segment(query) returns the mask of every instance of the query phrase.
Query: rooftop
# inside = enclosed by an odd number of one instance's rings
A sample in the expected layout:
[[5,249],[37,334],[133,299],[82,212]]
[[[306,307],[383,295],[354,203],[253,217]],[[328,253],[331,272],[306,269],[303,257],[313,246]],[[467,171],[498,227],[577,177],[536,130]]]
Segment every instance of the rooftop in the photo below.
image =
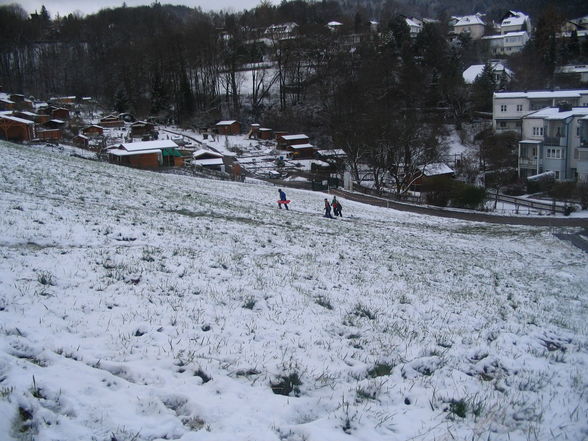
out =
[[532,113],[523,118],[537,118],[549,120],[561,120],[566,119],[573,116],[588,116],[588,107],[575,107],[570,110],[559,111],[560,109],[556,107],[548,107]]
[[584,89],[582,90],[565,90],[545,91],[511,92],[495,92],[494,95],[495,98],[528,98],[532,99],[545,98],[572,98],[579,97],[582,95],[588,95],[588,89]]

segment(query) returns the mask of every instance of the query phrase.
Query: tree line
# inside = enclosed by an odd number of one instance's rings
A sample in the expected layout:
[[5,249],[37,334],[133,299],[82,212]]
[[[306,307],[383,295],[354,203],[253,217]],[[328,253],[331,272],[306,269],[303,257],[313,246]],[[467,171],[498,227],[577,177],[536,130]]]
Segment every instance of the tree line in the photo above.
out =
[[[438,141],[446,123],[459,126],[477,111],[491,112],[491,96],[497,87],[488,67],[471,87],[465,84],[461,74],[468,65],[484,62],[490,55],[484,43],[462,35],[449,40],[448,14],[455,12],[476,12],[470,8],[481,6],[498,18],[507,11],[505,2],[442,2],[366,1],[350,2],[326,0],[319,2],[296,0],[274,5],[266,1],[250,11],[206,13],[199,9],[155,3],[150,6],[110,8],[84,17],[73,14],[52,18],[46,8],[29,16],[18,4],[0,6],[0,80],[5,89],[39,97],[58,95],[94,96],[105,107],[194,127],[206,126],[219,119],[232,118],[294,132],[303,130],[320,145],[335,145],[346,149],[356,180],[361,180],[361,164],[370,165],[370,177],[378,188],[384,184],[383,179],[392,179],[399,192],[405,191],[417,174],[415,167],[437,161],[445,153]],[[537,5],[550,4],[539,11],[536,31],[524,51],[508,59],[515,72],[514,84],[502,88],[528,89],[552,87],[556,85],[555,67],[561,63],[588,60],[588,44],[575,38],[557,39],[560,27],[579,3],[565,0],[558,5],[541,1],[513,2],[537,10]],[[438,20],[425,23],[420,34],[412,38],[403,13],[414,12],[436,12]],[[297,23],[292,33],[270,25]],[[331,28],[325,25],[335,19],[343,25]]]

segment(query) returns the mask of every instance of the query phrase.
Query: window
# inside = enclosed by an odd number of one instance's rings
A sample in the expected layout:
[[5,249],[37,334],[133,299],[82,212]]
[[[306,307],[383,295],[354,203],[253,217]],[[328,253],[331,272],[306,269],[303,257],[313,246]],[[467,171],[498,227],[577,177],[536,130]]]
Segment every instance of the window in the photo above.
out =
[[506,112],[507,110],[507,105],[504,104],[500,106],[501,113],[502,112]]
[[559,171],[555,171],[555,179],[558,180],[560,179],[560,173]]
[[544,132],[544,128],[542,127],[533,127],[533,136],[543,136]]
[[500,123],[499,121],[499,125],[501,128],[505,128],[507,127],[507,123],[503,121],[501,121]]
[[580,135],[580,127],[579,125],[576,129],[576,136],[579,137]]
[[551,148],[547,148],[546,151],[546,158],[553,159],[561,159],[562,157],[562,153],[561,149]]
[[523,105],[521,104],[517,104],[516,108],[517,112],[523,111]]

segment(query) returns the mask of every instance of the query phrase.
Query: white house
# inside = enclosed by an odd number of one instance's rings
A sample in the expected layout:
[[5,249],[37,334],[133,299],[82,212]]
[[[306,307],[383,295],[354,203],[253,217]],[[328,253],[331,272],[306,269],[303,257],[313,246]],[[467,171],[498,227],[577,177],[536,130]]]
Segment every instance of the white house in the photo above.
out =
[[572,77],[576,77],[580,82],[584,83],[588,83],[588,64],[580,64],[576,65],[571,65],[561,66],[555,69],[555,73],[561,76]]
[[531,26],[531,22],[529,16],[521,12],[515,11],[509,11],[503,18],[500,25],[500,33],[504,35],[508,33],[523,31],[530,33],[532,29]]
[[522,139],[519,143],[518,160],[518,175],[524,178],[546,172],[553,172],[555,179],[562,181],[588,181],[588,107],[573,107],[566,105],[545,108],[527,115],[522,119]]
[[532,112],[547,107],[552,107],[557,106],[563,103],[568,104],[573,107],[588,107],[588,90],[557,90],[553,91],[506,92],[495,92],[493,96],[493,127],[496,132],[510,131],[514,131],[521,134],[522,124],[522,118]]
[[482,37],[483,40],[488,42],[491,51],[493,55],[510,55],[518,52],[522,50],[530,37],[531,29],[531,24],[530,19],[525,13],[514,11],[509,11],[503,18],[499,27],[500,35],[491,35]]
[[[493,76],[497,89],[501,83],[505,81],[508,82],[512,79],[513,72],[509,69],[502,63],[498,61],[494,61],[490,63],[493,72]],[[473,84],[477,77],[482,74],[483,70],[485,66],[484,64],[470,65],[462,74],[465,84]]]
[[484,16],[480,13],[476,13],[478,14],[459,17],[452,17],[453,25],[453,32],[456,34],[467,34],[474,40],[480,39],[484,35],[485,29],[485,24],[482,18]]
[[410,37],[415,39],[422,30],[422,22],[419,20],[415,18],[408,18],[408,17],[404,19],[406,23],[409,28],[410,32]]

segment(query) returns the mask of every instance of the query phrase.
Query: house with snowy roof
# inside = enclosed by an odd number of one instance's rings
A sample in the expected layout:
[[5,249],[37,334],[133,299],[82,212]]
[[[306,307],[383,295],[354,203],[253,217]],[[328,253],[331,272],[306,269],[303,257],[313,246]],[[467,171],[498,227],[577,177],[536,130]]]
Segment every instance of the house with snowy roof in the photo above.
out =
[[412,38],[416,38],[421,31],[423,26],[421,21],[415,18],[411,18],[405,17],[405,21],[409,29],[411,39]]
[[530,17],[522,12],[514,11],[510,10],[504,15],[500,24],[500,33],[504,35],[513,32],[517,32],[524,31],[530,34],[532,30]]
[[[489,63],[493,73],[493,78],[496,84],[497,90],[503,82],[510,82],[514,73],[509,69],[501,62],[497,61],[494,61]],[[484,64],[470,65],[462,74],[465,84],[473,84],[477,78],[481,75],[484,69],[485,65]]]
[[309,144],[309,136],[302,134],[280,134],[276,133],[277,146],[279,149],[288,150],[288,147],[295,145],[305,144]]
[[563,181],[588,181],[588,107],[573,107],[567,104],[563,104],[556,107],[549,107],[530,113],[522,118],[522,138],[519,143],[518,160],[518,172],[520,177],[525,178],[547,172],[552,172],[556,180]]
[[128,143],[123,143],[109,147],[107,153],[109,162],[141,169],[154,169],[163,166],[180,166],[184,164],[184,160],[181,153],[179,152],[177,144],[170,140],[157,140],[155,141],[147,141]]
[[499,29],[500,33],[497,35],[488,35],[481,38],[488,43],[490,51],[494,55],[510,55],[518,52],[523,49],[530,37],[531,29],[531,24],[529,16],[521,12],[513,11],[509,11],[503,18],[500,24]]
[[32,140],[35,136],[35,127],[34,122],[27,119],[17,117],[10,114],[10,112],[2,112],[0,115],[0,138],[12,141],[20,142]]
[[241,133],[241,125],[239,121],[233,120],[223,120],[216,123],[214,129],[217,134],[222,135],[237,135]]
[[191,164],[213,169],[221,170],[225,162],[223,154],[214,151],[203,149],[199,149],[192,154]]
[[453,29],[453,33],[459,35],[461,34],[468,35],[474,40],[480,39],[484,35],[485,31],[485,23],[483,20],[483,14],[477,13],[472,15],[457,17],[452,17]]
[[496,132],[513,131],[521,135],[522,123],[522,118],[528,114],[546,107],[556,107],[562,104],[567,104],[573,107],[588,107],[588,89],[583,89],[579,90],[530,91],[512,92],[495,92],[493,96],[493,127]]

